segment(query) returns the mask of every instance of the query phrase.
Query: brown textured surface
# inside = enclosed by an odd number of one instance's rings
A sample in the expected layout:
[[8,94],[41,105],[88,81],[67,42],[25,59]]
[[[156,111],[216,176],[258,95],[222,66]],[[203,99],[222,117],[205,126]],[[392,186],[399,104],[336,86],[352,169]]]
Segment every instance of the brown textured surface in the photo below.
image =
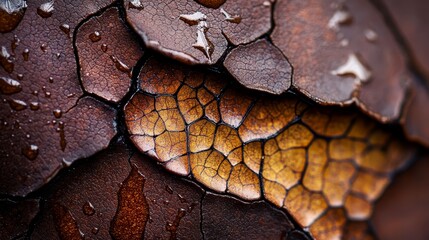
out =
[[[136,93],[125,107],[125,119],[132,141],[143,152],[155,158],[171,172],[181,175],[189,175],[208,188],[221,193],[230,193],[246,200],[255,200],[264,198],[278,207],[286,209],[302,227],[309,227],[311,234],[320,240],[341,237],[347,220],[365,221],[371,216],[373,203],[381,194],[389,182],[391,174],[408,162],[413,155],[413,149],[396,136],[381,128],[371,120],[349,110],[313,108],[292,97],[265,98],[227,84],[227,78],[221,75],[200,71],[190,71],[187,67],[181,68],[173,63],[160,64],[156,58],[150,58],[143,68],[141,75],[142,85],[146,85],[144,76],[148,75],[146,69],[150,69],[150,75],[163,76],[163,78],[147,78],[153,87],[149,92],[141,91]],[[199,100],[201,96],[211,96],[215,109],[219,109],[219,104],[228,91],[240,91],[246,101],[224,106],[223,112],[242,112],[239,104],[243,103],[246,113],[238,125],[232,126],[218,119],[214,120],[210,118],[208,108],[210,101]],[[216,90],[210,91],[208,86],[218,84],[221,79],[225,82]],[[163,74],[171,70],[175,71],[176,75]],[[208,91],[206,95],[198,95],[199,91]],[[168,92],[161,86],[171,86]]]
[[[202,207],[203,229],[205,239],[284,239],[293,228],[293,226],[288,220],[286,216],[283,212],[274,209],[264,202],[245,203],[228,196],[223,196],[211,193],[207,193],[202,200],[203,208]],[[240,231],[237,231],[237,226],[240,226]],[[305,239],[303,236],[297,239]],[[226,220],[224,216],[229,216]]]
[[[119,18],[119,13],[117,8],[110,8],[101,15],[93,17],[79,28],[76,39],[76,44],[79,58],[81,79],[84,89],[88,92],[93,93],[107,100],[118,102],[128,92],[131,82],[131,72],[133,67],[142,54],[141,48],[139,45]],[[116,62],[111,58],[117,58]]]
[[394,21],[406,43],[410,49],[415,65],[423,72],[426,78],[426,83],[429,84],[429,47],[427,43],[429,36],[429,32],[425,31],[427,22],[429,22],[429,3],[424,0],[413,0],[409,1],[399,0],[383,0],[383,2]]
[[[5,48],[12,57],[7,64],[2,63],[0,70],[0,77],[13,79],[21,84],[18,90],[11,94],[1,92],[2,101],[0,110],[1,130],[0,145],[4,146],[0,151],[1,164],[0,173],[0,193],[16,195],[24,195],[38,188],[51,179],[63,166],[63,157],[67,165],[80,157],[86,157],[106,147],[115,133],[113,121],[116,112],[103,104],[91,99],[77,100],[82,94],[76,70],[76,59],[73,51],[72,38],[60,29],[61,24],[69,24],[71,34],[77,24],[90,14],[107,5],[110,1],[97,1],[95,5],[83,0],[75,1],[73,5],[62,1],[55,1],[53,14],[48,18],[44,18],[37,14],[37,8],[46,1],[35,1],[27,2],[28,6],[21,22],[12,32],[3,34],[0,38],[0,46]],[[27,153],[28,159],[22,152]],[[91,110],[88,105],[93,105]],[[34,154],[37,148],[38,154]],[[76,6],[80,6],[78,11]]]
[[[299,0],[279,0],[276,5],[274,15],[276,26],[271,36],[275,45],[281,49],[294,68],[294,74],[293,85],[301,92],[318,102],[324,104],[348,104],[354,102],[362,109],[380,120],[385,121],[393,120],[399,117],[401,105],[404,99],[405,89],[405,63],[403,55],[391,32],[383,21],[382,16],[368,0],[356,0],[344,2],[344,8],[350,17],[330,28],[328,23],[341,8],[341,4],[326,0],[322,1],[312,0],[303,1]],[[356,81],[354,74],[349,74],[338,76],[331,72],[345,64],[351,54],[357,55],[360,61],[371,73],[371,77],[366,80]],[[376,33],[376,39],[370,41],[366,39],[365,34],[369,29]],[[348,44],[342,47],[342,42]]]
[[393,240],[394,239],[412,239],[421,240],[429,238],[429,232],[427,228],[427,223],[429,220],[429,206],[428,208],[429,194],[427,187],[429,180],[428,172],[429,170],[429,157],[427,154],[422,157],[409,169],[398,176],[390,187],[386,191],[382,198],[377,202],[372,220],[376,232],[381,239]]
[[429,110],[428,106],[429,100],[429,92],[428,88],[422,84],[416,76],[410,84],[410,95],[405,104],[401,121],[403,125],[406,134],[408,138],[416,141],[426,146],[429,146],[429,129],[427,126],[427,119],[429,119]]
[[[142,38],[145,42],[148,48],[155,49],[163,54],[186,63],[195,64],[199,63],[210,64],[216,63],[225,51],[229,41],[235,45],[247,43],[255,40],[269,30],[271,26],[271,4],[264,6],[264,0],[254,0],[228,1],[222,5],[220,9],[207,8],[194,1],[178,0],[180,1],[163,1],[155,3],[148,0],[140,0],[142,8],[137,8],[128,0],[123,2],[127,12],[127,20]],[[189,25],[178,16],[184,14],[193,14],[197,12],[207,15],[205,22],[209,25],[205,34],[207,38],[213,45],[212,54],[207,54],[193,46],[197,39],[198,20]],[[228,21],[225,16],[221,11],[222,8],[233,20],[235,15],[237,20],[241,18],[240,23],[235,23],[234,20]]]
[[[96,156],[86,164],[81,164],[54,182],[53,194],[49,195],[43,211],[31,235],[31,239],[56,239],[60,237],[102,239],[108,239],[112,236],[116,239],[189,239],[202,239],[202,234],[209,238],[214,237],[213,231],[220,231],[221,227],[228,228],[228,236],[235,236],[240,240],[243,236],[242,229],[247,229],[252,232],[252,236],[256,238],[271,236],[285,236],[292,231],[303,240],[306,234],[295,229],[285,214],[261,202],[249,204],[230,197],[221,196],[208,193],[204,196],[203,190],[187,180],[172,176],[155,165],[148,159],[137,153],[132,156],[129,163],[130,154],[123,143],[114,145]],[[235,221],[223,221],[231,216]],[[238,221],[241,227],[237,228]],[[259,219],[255,222],[249,221]]]
[[0,239],[14,239],[23,236],[28,230],[31,222],[39,211],[39,200],[31,199],[19,201],[14,201],[6,199],[2,199],[0,202]]
[[245,46],[240,46],[230,52],[224,62],[226,68],[240,83],[248,88],[267,92],[275,94],[280,94],[288,90],[291,84],[292,76],[292,68],[282,52],[266,40],[260,40]]

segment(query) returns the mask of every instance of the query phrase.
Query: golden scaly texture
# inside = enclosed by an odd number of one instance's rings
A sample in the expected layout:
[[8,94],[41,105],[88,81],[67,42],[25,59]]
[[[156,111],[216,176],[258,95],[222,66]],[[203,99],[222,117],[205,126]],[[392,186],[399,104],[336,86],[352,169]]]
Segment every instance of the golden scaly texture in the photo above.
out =
[[313,108],[293,96],[268,97],[245,90],[231,84],[226,76],[215,73],[191,70],[191,68],[168,62],[161,64],[152,57],[144,66],[140,76],[142,90],[134,95],[125,108],[126,123],[132,140],[141,151],[155,158],[169,170],[180,175],[189,175],[208,188],[218,192],[229,193],[246,200],[265,199],[278,207],[287,210],[302,227],[308,228],[311,234],[318,239],[338,239],[344,236],[365,235],[366,228],[354,223],[366,221],[371,216],[373,204],[389,183],[391,175],[412,157],[414,150],[394,135],[383,129],[371,120],[359,114],[342,109]]

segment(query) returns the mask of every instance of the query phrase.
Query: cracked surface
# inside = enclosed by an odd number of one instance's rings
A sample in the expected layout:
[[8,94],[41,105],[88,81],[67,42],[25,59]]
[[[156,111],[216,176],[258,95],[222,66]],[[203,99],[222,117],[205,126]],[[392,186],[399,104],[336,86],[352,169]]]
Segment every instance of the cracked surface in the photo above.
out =
[[[405,96],[405,78],[406,71],[404,57],[392,34],[384,22],[381,15],[369,1],[348,1],[343,4],[330,1],[319,1],[279,0],[276,5],[274,15],[276,26],[271,36],[275,45],[287,56],[294,69],[294,75],[293,84],[298,90],[319,103],[341,105],[354,102],[364,111],[382,121],[389,121],[397,119],[400,113],[400,109]],[[367,79],[359,78],[359,71],[350,69],[343,74],[336,74],[332,72],[345,64],[350,54],[356,54],[360,62],[372,75]],[[372,31],[370,37],[364,36],[367,31]]]
[[143,54],[139,45],[123,23],[119,20],[119,13],[117,8],[111,8],[98,17],[93,17],[82,25],[77,33],[76,43],[79,59],[81,80],[84,88],[87,92],[95,94],[109,101],[118,102],[129,90],[131,82],[131,76],[132,68]]
[[[415,32],[421,32],[421,23],[397,22],[415,6],[407,5],[399,14],[379,1],[347,1],[342,4],[306,1],[183,1],[154,3],[141,0],[84,2],[40,1],[6,0],[0,3],[0,94],[3,100],[0,110],[0,211],[0,238],[70,239],[124,239],[161,238],[210,239],[214,236],[227,235],[237,239],[260,238],[307,239],[367,239],[408,236],[425,239],[424,186],[427,180],[421,173],[427,168],[420,160],[405,179],[401,176],[390,186],[385,198],[379,199],[398,171],[408,166],[412,156],[425,160],[428,137],[426,125],[427,93],[422,45],[415,40]],[[385,127],[359,113],[357,108],[321,107],[299,94],[302,93],[321,104],[346,105],[355,102],[363,112],[383,122],[395,122]],[[200,66],[185,66],[154,55],[153,49],[175,59]],[[407,138],[424,146],[407,143],[398,131],[398,117]],[[139,34],[151,49],[146,49],[134,36]],[[425,5],[420,2],[417,15],[424,11]],[[240,82],[242,87],[230,79],[230,74]],[[72,163],[72,168],[56,173]],[[426,41],[423,31],[418,40]],[[158,160],[157,167],[148,156]]]
[[[189,64],[195,64],[199,63],[210,64],[216,63],[223,54],[227,48],[228,41],[235,45],[247,43],[253,41],[268,31],[271,27],[271,4],[265,6],[263,0],[239,1],[226,1],[220,9],[216,9],[204,7],[206,1],[200,1],[203,5],[198,4],[197,2],[184,0],[176,1],[164,1],[156,3],[144,0],[139,1],[144,8],[135,8],[128,0],[124,2],[124,6],[127,12],[127,20],[145,42],[148,48],[155,49],[163,54]],[[210,48],[208,52],[192,46],[201,40],[209,41],[202,45]],[[198,25],[201,22],[207,23],[207,27],[200,31]],[[182,15],[191,15],[196,14],[203,17],[198,18],[186,17],[179,17]]]
[[[146,76],[156,76],[163,75],[162,79],[150,79],[152,86],[177,86],[168,93],[163,87],[147,92],[143,89],[135,94],[125,108],[125,119],[132,140],[139,150],[155,158],[168,170],[179,175],[189,175],[208,188],[221,193],[228,193],[247,200],[255,200],[264,198],[278,207],[286,209],[301,226],[309,228],[312,235],[318,239],[330,239],[342,236],[346,220],[367,220],[371,215],[374,201],[378,198],[390,181],[390,176],[412,158],[413,150],[394,135],[382,129],[366,117],[347,110],[313,108],[292,97],[267,98],[241,90],[244,101],[223,105],[223,112],[245,112],[238,125],[233,126],[224,121],[224,116],[219,109],[224,95],[228,97],[228,91],[239,91],[228,83],[227,77],[200,71],[190,70],[177,64],[172,68],[170,62],[162,66],[156,58],[150,58],[140,74],[141,86],[145,85]],[[212,119],[206,112],[208,104],[214,104],[214,109],[219,112],[220,118]],[[179,74],[175,75],[163,74],[172,69]],[[220,85],[212,92],[208,86]],[[201,100],[199,96],[212,95]],[[204,95],[198,95],[200,91],[208,92]],[[172,114],[164,114],[167,110]]]
[[[89,4],[85,1],[76,1],[72,4],[56,0],[52,14],[48,19],[38,15],[37,9],[44,2],[38,1],[27,2],[28,7],[22,20],[13,32],[1,34],[0,43],[3,58],[5,50],[9,56],[6,61],[2,58],[0,73],[2,90],[1,91],[2,100],[0,111],[1,133],[0,144],[5,147],[0,150],[1,165],[0,172],[0,193],[23,196],[38,188],[51,179],[64,165],[68,165],[78,158],[86,157],[106,147],[116,131],[114,125],[115,110],[102,103],[90,98],[78,100],[82,93],[76,70],[76,61],[70,34],[73,30],[84,18],[110,3],[109,1],[97,1],[97,4]],[[69,24],[69,34],[64,32],[59,28],[64,24]],[[78,12],[76,6],[83,6]]]
[[[229,236],[235,236],[239,239],[243,239],[241,228],[237,229],[235,224],[239,221],[242,228],[253,231],[252,237],[260,238],[272,234],[278,236],[285,236],[292,231],[305,236],[302,232],[296,230],[285,214],[271,207],[265,203],[245,203],[234,198],[210,194],[205,195],[203,189],[188,181],[171,175],[156,166],[140,154],[131,154],[122,143],[118,143],[99,154],[86,164],[82,164],[58,179],[52,194],[48,198],[37,223],[31,235],[31,239],[56,239],[62,236],[85,238],[107,239],[112,236],[116,239],[148,239],[159,238],[166,239],[171,238],[202,239],[202,233],[208,238],[214,236],[212,231],[218,231],[224,228],[228,229]],[[236,211],[234,221],[219,221],[230,214],[226,208]],[[226,212],[217,212],[211,215],[211,211],[220,208]],[[256,216],[263,225],[252,221]],[[120,223],[127,224],[118,229]],[[266,232],[266,229],[273,229],[273,232]]]

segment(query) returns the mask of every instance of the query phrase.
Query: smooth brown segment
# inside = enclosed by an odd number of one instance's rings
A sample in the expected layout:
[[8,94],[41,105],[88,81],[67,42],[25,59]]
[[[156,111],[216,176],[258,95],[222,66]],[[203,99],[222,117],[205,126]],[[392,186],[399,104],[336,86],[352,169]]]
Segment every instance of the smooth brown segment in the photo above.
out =
[[[377,126],[372,120],[347,110],[320,108],[316,110],[295,98],[287,96],[269,98],[243,90],[232,84],[225,84],[225,76],[203,71],[195,71],[169,62],[161,66],[156,58],[150,58],[140,74],[143,86],[147,78],[157,88],[137,92],[125,107],[126,122],[132,140],[140,150],[154,157],[169,170],[180,175],[189,175],[208,188],[221,193],[229,193],[246,200],[266,199],[278,207],[286,209],[301,226],[309,228],[311,234],[319,239],[339,238],[344,235],[343,229],[347,220],[366,221],[371,217],[373,205],[390,181],[390,176],[411,159],[415,151],[399,138]],[[209,102],[220,112],[221,119],[211,120]],[[150,74],[169,72],[172,68],[178,75],[165,75],[161,78],[148,78]],[[238,93],[242,100],[232,99],[232,93]],[[163,117],[163,110],[172,112]],[[162,86],[175,87],[167,91]]]
[[281,50],[294,68],[294,77],[292,84],[302,93],[314,100],[324,105],[343,105],[355,103],[365,112],[384,122],[396,120],[400,117],[401,107],[405,99],[407,71],[404,55],[389,28],[386,24],[380,12],[367,0],[362,1],[356,0],[346,2],[325,0],[313,0],[304,2],[299,0],[278,0],[275,6],[274,15],[275,27],[271,37],[275,46]]

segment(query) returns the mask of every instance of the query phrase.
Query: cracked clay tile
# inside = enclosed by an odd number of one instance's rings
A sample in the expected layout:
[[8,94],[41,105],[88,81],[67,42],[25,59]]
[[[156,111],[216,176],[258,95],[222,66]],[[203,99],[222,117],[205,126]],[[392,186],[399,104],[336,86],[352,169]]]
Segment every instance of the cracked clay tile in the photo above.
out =
[[[80,99],[82,92],[78,77],[72,35],[77,25],[85,18],[111,2],[107,0],[103,1],[99,0],[92,4],[85,0],[80,0],[72,4],[62,1],[27,1],[25,12],[21,21],[12,31],[1,34],[0,41],[1,50],[0,65],[0,92],[2,100],[0,111],[1,133],[0,144],[5,147],[0,150],[0,156],[2,160],[0,171],[0,193],[23,196],[38,188],[50,180],[62,168],[79,158],[88,156],[107,146],[110,140],[116,133],[114,122],[115,110],[91,98]],[[24,1],[15,0],[15,4]]]
[[132,69],[143,53],[140,46],[136,40],[119,17],[119,12],[117,8],[110,8],[102,13],[100,16],[95,16],[91,18],[80,27],[77,33],[76,42],[80,67],[80,74],[84,89],[89,93],[93,93],[109,101],[119,102],[128,91],[131,83],[131,75]]

